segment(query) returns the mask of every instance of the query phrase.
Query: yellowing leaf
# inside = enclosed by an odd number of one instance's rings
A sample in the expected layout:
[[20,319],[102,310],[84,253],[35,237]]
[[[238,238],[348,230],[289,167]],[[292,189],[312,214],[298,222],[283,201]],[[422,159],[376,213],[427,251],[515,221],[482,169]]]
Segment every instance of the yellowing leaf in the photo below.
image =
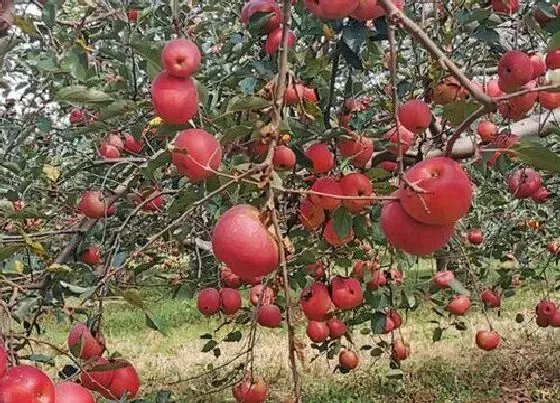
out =
[[154,118],[150,120],[149,125],[149,126],[153,127],[160,126],[163,122],[162,118],[158,117],[154,117]]
[[37,255],[41,257],[45,257],[48,255],[47,254],[44,248],[40,242],[34,241],[26,234],[23,231],[21,234],[25,242],[30,249]]
[[31,18],[27,18],[22,16],[16,15],[15,18],[15,25],[19,27],[23,33],[28,34],[37,34],[37,31],[33,21]]
[[14,263],[14,270],[19,273],[23,273],[24,269],[24,262],[21,260],[15,260]]
[[57,167],[47,164],[46,163],[43,167],[42,171],[47,177],[47,178],[53,182],[56,182],[60,177],[60,171]]
[[52,272],[50,273],[55,273],[59,274],[68,273],[72,270],[71,269],[69,266],[65,265],[55,264],[53,264],[47,267],[47,271]]
[[330,41],[334,38],[335,35],[333,30],[329,25],[325,24],[323,26],[323,32],[325,36],[326,39]]

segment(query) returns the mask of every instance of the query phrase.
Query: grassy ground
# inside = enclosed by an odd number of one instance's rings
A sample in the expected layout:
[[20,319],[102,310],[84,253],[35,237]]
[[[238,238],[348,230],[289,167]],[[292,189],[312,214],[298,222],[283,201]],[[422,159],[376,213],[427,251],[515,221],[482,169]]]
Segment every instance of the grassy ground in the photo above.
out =
[[[557,348],[560,337],[554,328],[540,329],[529,319],[535,303],[540,297],[535,287],[520,290],[516,297],[507,299],[499,317],[493,313],[493,325],[505,339],[500,349],[490,353],[484,353],[477,349],[473,342],[475,330],[486,326],[484,316],[475,309],[466,318],[467,330],[460,332],[454,329],[446,331],[442,340],[436,343],[432,343],[432,332],[435,325],[429,322],[437,317],[426,308],[422,308],[412,314],[402,329],[404,338],[411,343],[413,353],[410,359],[403,363],[404,379],[390,379],[388,356],[371,357],[368,351],[361,351],[360,370],[344,375],[334,371],[334,360],[329,364],[324,357],[312,361],[315,353],[307,345],[301,369],[305,402],[489,402],[560,401],[560,355]],[[196,379],[173,383],[206,371],[210,362],[216,368],[236,355],[243,347],[244,341],[219,344],[221,355],[216,359],[212,352],[202,354],[201,349],[205,342],[198,337],[204,333],[211,333],[219,324],[218,320],[202,318],[194,308],[192,300],[181,297],[174,299],[151,296],[149,306],[159,319],[168,336],[163,335],[146,327],[144,315],[141,311],[121,301],[108,302],[103,327],[111,352],[117,351],[135,363],[143,380],[143,397],[148,401],[156,401],[155,390],[170,390],[178,402],[221,402],[233,401],[229,388],[209,395],[208,391],[222,388],[221,384],[211,384],[220,377],[204,376]],[[268,382],[271,390],[271,401],[289,401],[290,375],[286,350],[286,335],[283,329],[260,329],[255,353],[256,367]],[[63,346],[70,325],[58,323],[52,316],[45,325],[48,340]],[[354,334],[354,342],[357,346],[378,342],[378,336]],[[218,341],[236,326],[228,325],[220,329],[214,338]],[[298,337],[304,344],[308,344],[302,320],[298,329]],[[527,319],[518,325],[515,320],[517,313],[523,313]],[[64,361],[60,358],[56,367],[61,368]]]

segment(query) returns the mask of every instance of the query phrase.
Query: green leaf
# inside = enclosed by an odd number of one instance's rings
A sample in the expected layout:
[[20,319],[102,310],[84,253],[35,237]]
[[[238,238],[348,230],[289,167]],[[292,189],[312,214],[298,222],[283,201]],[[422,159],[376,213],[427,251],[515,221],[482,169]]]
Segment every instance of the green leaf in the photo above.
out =
[[341,54],[348,63],[350,65],[354,68],[358,70],[362,70],[363,68],[362,63],[357,53],[352,50],[345,42],[340,42],[341,52]]
[[378,312],[375,312],[371,321],[371,329],[374,334],[384,334],[385,332],[386,325],[387,321],[386,315],[382,313]]
[[4,247],[0,247],[0,261],[6,260],[16,253],[18,251],[21,249],[21,246],[8,246]]
[[42,131],[46,133],[49,133],[52,129],[52,122],[49,118],[41,116],[38,116],[36,120],[36,126]]
[[42,12],[42,20],[45,24],[47,27],[52,28],[54,24],[55,20],[55,16],[56,12],[55,3],[51,1],[50,1],[45,4],[44,4]]
[[28,358],[28,360],[35,362],[44,363],[54,363],[54,361],[55,357],[49,355],[39,354],[31,354]]
[[114,101],[114,100],[111,96],[104,92],[93,88],[88,88],[84,86],[71,86],[62,89],[58,91],[55,97],[57,101],[62,101],[77,102],[81,103],[90,104],[100,103]]
[[442,337],[444,329],[438,326],[434,329],[432,337],[432,340],[434,343],[440,341]]
[[88,60],[87,55],[84,50],[80,45],[74,45],[67,55],[65,60],[63,64],[63,68],[69,69],[71,75],[76,79],[83,82],[87,79],[88,64]]
[[499,33],[495,29],[485,26],[481,26],[474,31],[473,36],[480,41],[483,42],[492,44],[499,43],[500,39]]
[[454,278],[449,284],[450,288],[457,293],[460,294],[467,296],[470,296],[471,294],[469,290],[465,288],[462,284],[458,279]]
[[391,379],[403,379],[404,376],[404,372],[400,369],[392,369],[388,371],[386,375],[386,378]]
[[152,329],[157,331],[163,334],[163,335],[167,335],[166,334],[158,320],[152,313],[146,310],[147,311],[144,311],[145,315],[146,325]]
[[254,129],[250,126],[238,125],[240,126],[233,126],[226,128],[223,132],[221,139],[222,144],[226,144],[236,139],[241,137],[245,137],[251,135]]
[[548,171],[554,173],[560,173],[560,156],[549,149],[538,143],[534,142],[523,142],[512,147],[513,150],[517,151],[517,157],[521,160],[535,168]]
[[453,126],[458,126],[479,107],[479,104],[475,102],[462,100],[450,103],[444,106],[443,113],[443,117],[449,121]]
[[224,339],[225,342],[238,342],[240,341],[242,337],[242,333],[239,331],[233,331],[235,332],[230,332]]
[[201,351],[205,353],[211,351],[219,344],[214,340],[208,340],[210,341],[206,342]]
[[229,113],[233,112],[258,109],[263,109],[271,105],[269,102],[263,98],[258,97],[254,96],[236,96],[231,99],[228,105],[227,110]]
[[352,214],[343,206],[335,211],[333,215],[334,223],[334,227],[335,231],[340,238],[346,237],[350,232],[352,228]]
[[560,31],[559,31],[555,33],[550,37],[547,47],[547,52],[551,52],[559,48],[560,48]]
[[142,42],[135,42],[131,43],[131,47],[138,53],[146,59],[147,63],[147,71],[150,77],[153,78],[160,72],[163,70],[161,59],[162,46],[154,44],[153,42],[144,41]]
[[119,100],[110,104],[106,107],[100,110],[100,120],[106,120],[115,117],[121,117],[128,112],[135,110],[137,106],[134,101],[126,100]]

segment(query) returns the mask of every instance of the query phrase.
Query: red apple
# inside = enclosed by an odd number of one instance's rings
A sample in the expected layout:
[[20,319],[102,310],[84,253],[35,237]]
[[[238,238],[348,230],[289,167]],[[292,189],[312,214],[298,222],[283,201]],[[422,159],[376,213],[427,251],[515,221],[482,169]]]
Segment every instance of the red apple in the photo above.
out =
[[337,339],[343,336],[347,331],[347,327],[345,323],[341,320],[336,318],[332,318],[327,321],[327,325],[329,329],[329,334],[331,339]]
[[530,52],[529,55],[531,61],[533,74],[532,79],[534,80],[541,76],[545,74],[547,69],[546,65],[545,56],[538,52]]
[[[276,298],[275,295],[274,290],[271,288],[262,284],[254,285],[250,290],[250,301],[252,305],[257,306],[260,299],[260,305],[265,305],[274,303]],[[264,294],[261,299],[261,295]]]
[[87,118],[87,115],[85,111],[80,109],[72,109],[69,116],[69,120],[72,125],[79,125],[84,124]]
[[81,381],[83,386],[88,389],[96,391],[105,390],[109,388],[115,372],[113,368],[110,367],[114,366],[106,359],[100,356],[92,367],[88,367],[81,375]]
[[327,320],[333,309],[333,306],[328,287],[324,284],[318,281],[303,289],[300,297],[300,301],[304,315],[310,320],[315,321],[323,321]]
[[82,196],[78,205],[78,210],[84,214],[87,217],[91,219],[100,219],[111,215],[110,210],[111,207],[108,206],[108,201],[102,193],[98,191],[86,191]]
[[410,349],[409,345],[400,340],[397,340],[392,344],[391,349],[391,358],[395,361],[403,361],[407,359],[410,354]]
[[204,288],[199,292],[198,297],[197,303],[198,309],[204,316],[210,316],[215,314],[220,311],[220,304],[221,304],[219,291],[215,288]]
[[314,182],[310,190],[322,194],[311,194],[310,197],[311,201],[317,206],[325,210],[335,210],[341,203],[341,199],[328,196],[326,195],[334,195],[338,196],[342,195],[342,189],[339,181],[333,177],[321,177]]
[[509,14],[507,15],[516,13],[519,9],[519,1],[517,0],[491,0],[491,4],[494,11],[498,13]]
[[374,152],[374,148],[372,140],[366,137],[354,135],[350,138],[345,138],[340,141],[338,145],[342,158],[351,158],[351,164],[356,167],[364,167],[370,160]]
[[498,135],[498,126],[491,122],[487,120],[482,120],[479,125],[477,132],[481,139],[483,143],[491,143]]
[[220,308],[223,313],[227,315],[232,315],[236,313],[242,306],[242,301],[240,293],[237,289],[229,288],[222,288],[219,290],[220,300]]
[[441,289],[445,288],[450,287],[451,282],[455,279],[454,273],[452,271],[448,270],[438,271],[434,276],[434,283],[437,287]]
[[498,84],[501,90],[505,92],[514,92],[532,80],[533,70],[531,60],[527,54],[521,51],[515,50],[511,50],[502,55],[498,64]]
[[101,252],[99,247],[97,246],[91,246],[86,248],[82,251],[82,252],[80,256],[80,260],[85,263],[91,266],[94,266],[99,264],[101,259]]
[[358,366],[359,362],[359,357],[354,351],[350,350],[341,350],[339,354],[339,363],[340,367],[346,370],[350,370],[354,369]]
[[303,97],[305,101],[311,103],[315,103],[319,102],[319,97],[316,89],[307,87],[305,87]]
[[163,65],[168,74],[174,77],[181,78],[189,77],[198,71],[200,68],[202,56],[198,47],[195,43],[187,39],[181,38],[167,42],[162,51],[161,58]]
[[[241,23],[248,24],[253,21],[257,21],[263,24],[257,28],[259,28],[259,33],[264,34],[272,32],[280,26],[283,16],[282,11],[275,0],[251,0],[245,4],[241,12]],[[258,21],[261,17],[265,18],[265,21]]]
[[152,84],[152,100],[153,106],[158,116],[162,118],[165,123],[179,125],[184,125],[198,113],[198,94],[193,78],[178,78],[173,76],[167,72],[161,72],[155,79]]
[[312,13],[323,19],[332,20],[338,20],[348,16],[358,7],[359,0],[305,0],[305,4],[308,9]]
[[292,149],[286,146],[283,145],[275,147],[273,158],[273,163],[276,170],[281,171],[289,170],[293,169],[296,164],[296,156]]
[[[372,185],[370,180],[366,175],[359,173],[351,173],[342,177],[339,183],[342,191],[342,195],[349,196],[356,196],[360,197],[367,196],[371,196],[373,191]],[[373,200],[359,200],[343,199],[342,202],[352,213],[359,213],[374,202]]]
[[8,370],[6,374],[0,380],[0,403],[55,403],[55,388],[51,379],[42,371],[34,367],[27,365],[19,365]]
[[[354,18],[360,21],[366,21],[373,20],[386,15],[386,11],[378,0],[360,0],[359,7],[350,15]],[[393,4],[402,11],[404,9],[405,1],[403,0],[392,0]]]
[[311,263],[306,266],[306,268],[310,275],[314,277],[319,278],[324,277],[325,273],[325,264],[319,260],[314,263]]
[[481,300],[486,307],[489,308],[493,308],[500,307],[501,305],[501,300],[500,296],[493,291],[489,289],[485,289],[481,294]]
[[311,340],[315,343],[320,343],[326,340],[330,336],[330,331],[328,325],[324,322],[313,321],[309,321],[306,328],[306,333]]
[[472,229],[468,234],[468,240],[471,244],[476,245],[480,245],[482,242],[484,237],[482,231],[479,229]]
[[551,51],[546,54],[545,59],[546,65],[549,70],[555,70],[560,68],[560,48]]
[[309,197],[305,198],[300,205],[300,212],[299,217],[300,221],[305,229],[312,231],[316,230],[324,223],[325,219],[325,214],[323,209],[317,206],[313,203]]
[[560,92],[550,92],[542,91],[538,93],[538,101],[541,105],[544,108],[551,111],[555,109],[560,107]]
[[282,315],[280,310],[278,306],[273,304],[266,304],[268,305],[263,305],[258,308],[257,315],[257,323],[263,326],[272,328],[279,327],[282,322]]
[[375,290],[379,288],[380,287],[387,285],[388,282],[385,273],[381,270],[375,270],[373,273],[372,278],[367,284],[367,288],[370,289]]
[[555,240],[551,240],[547,245],[547,250],[551,253],[556,255],[560,255],[560,241]]
[[96,357],[100,357],[105,351],[105,339],[102,333],[98,330],[90,329],[87,323],[81,322],[75,324],[72,328],[68,336],[68,345],[71,352],[74,356],[87,360]]
[[333,168],[335,163],[333,154],[327,145],[321,143],[313,144],[306,149],[305,154],[311,161],[313,165],[313,171],[316,173],[327,173]]
[[392,143],[387,149],[391,153],[397,155],[398,152],[399,134],[400,136],[401,151],[403,155],[408,151],[409,147],[415,142],[416,138],[416,134],[409,130],[404,126],[400,125],[393,128],[388,131],[384,137]]
[[1,378],[7,373],[8,369],[8,353],[3,344],[0,344],[0,378]]
[[557,310],[548,320],[550,326],[555,327],[560,327],[560,310]]
[[448,304],[447,308],[453,315],[460,316],[464,315],[471,307],[471,302],[470,298],[464,295],[458,295]]
[[415,220],[407,214],[398,201],[392,201],[387,203],[383,206],[380,221],[381,227],[384,232],[387,239],[393,246],[406,252],[412,255],[421,256],[430,254],[443,247],[449,241],[455,230],[453,224],[441,225],[433,225],[425,224]]
[[542,184],[542,179],[540,175],[532,169],[523,168],[516,171],[508,177],[507,181],[508,183],[508,191],[517,198],[522,199],[528,198],[538,190],[539,190]]
[[227,267],[222,267],[220,271],[220,275],[223,282],[227,287],[236,289],[240,287],[242,284],[242,279],[238,276],[231,272],[231,270]]
[[336,248],[344,246],[350,242],[354,239],[354,233],[352,227],[350,230],[342,239],[336,231],[334,225],[335,220],[332,218],[326,222],[323,232],[323,237],[332,247]]
[[107,144],[102,144],[99,149],[99,155],[104,158],[109,159],[121,158],[120,157],[120,151],[115,147],[111,145]]
[[362,304],[363,300],[363,292],[359,280],[352,278],[345,278],[340,276],[336,276],[331,281],[331,298],[334,305],[341,309],[352,309]]
[[101,395],[109,399],[119,399],[123,398],[132,399],[136,396],[140,387],[140,380],[136,370],[132,364],[128,364],[128,365],[114,370],[114,374],[110,384],[108,390],[100,389],[99,391]]
[[257,208],[250,205],[245,204],[232,207],[220,217],[212,233],[212,245],[215,256],[226,264],[234,273],[242,278],[248,278],[264,276],[272,272],[278,267],[279,261],[277,241],[260,220],[260,214]]
[[[280,48],[282,44],[282,40],[283,30],[282,25],[275,30],[269,33],[265,44],[264,49],[266,53],[271,55],[277,53]],[[291,48],[295,46],[297,40],[296,36],[294,32],[290,30],[287,32],[288,40],[287,47]]]
[[542,300],[537,304],[536,308],[536,312],[537,316],[542,317],[548,318],[552,317],[557,310],[556,304],[554,302],[547,300]]
[[406,213],[416,220],[426,224],[441,225],[452,224],[466,214],[470,208],[473,196],[473,190],[471,180],[460,165],[449,157],[435,157],[423,161],[410,168],[405,174],[408,181],[422,189],[427,193],[418,193],[404,183],[401,187],[399,193],[401,204]]
[[424,131],[430,124],[433,118],[431,110],[426,102],[419,100],[410,100],[398,107],[398,116],[400,124],[412,132],[418,134]]
[[125,134],[124,146],[124,150],[131,154],[140,154],[142,150],[144,147],[144,140],[142,139],[137,139],[133,136],[129,134]]
[[475,341],[479,348],[486,351],[490,351],[495,349],[500,345],[501,338],[498,332],[492,331],[481,331],[483,330],[477,332],[475,337]]
[[252,377],[246,376],[245,379],[234,386],[232,392],[234,397],[238,402],[243,403],[263,403],[267,400],[268,396],[268,386],[264,380],[255,376]]
[[89,390],[76,383],[72,382],[61,382],[55,386],[56,403],[95,403],[95,399]]
[[222,149],[218,140],[208,132],[202,129],[188,129],[181,132],[175,140],[174,145],[177,150],[172,155],[172,161],[180,173],[186,176],[193,182],[199,182],[208,178],[212,173],[218,169],[222,159]]

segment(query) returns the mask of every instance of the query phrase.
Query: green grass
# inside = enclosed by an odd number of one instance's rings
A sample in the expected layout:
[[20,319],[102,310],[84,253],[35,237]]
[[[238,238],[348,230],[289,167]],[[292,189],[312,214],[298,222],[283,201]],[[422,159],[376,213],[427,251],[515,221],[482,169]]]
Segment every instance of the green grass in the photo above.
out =
[[[439,318],[424,304],[410,315],[402,329],[403,337],[412,344],[413,355],[401,365],[405,375],[402,380],[389,378],[389,361],[386,354],[372,359],[367,351],[362,351],[360,369],[345,375],[333,371],[336,359],[327,364],[324,357],[311,361],[315,353],[308,346],[304,351],[304,364],[300,364],[305,402],[498,402],[528,399],[553,402],[560,401],[560,353],[556,352],[559,338],[555,329],[539,329],[529,320],[535,303],[540,297],[540,287],[527,287],[518,290],[515,297],[506,299],[499,316],[495,312],[491,314],[493,326],[503,335],[504,341],[500,349],[490,353],[481,352],[474,346],[473,335],[476,330],[488,326],[480,310],[475,307],[465,319],[467,331],[447,329],[441,342],[432,343],[434,325],[429,321]],[[213,402],[232,401],[228,382],[211,384],[227,374],[224,370],[217,371],[214,378],[210,375],[170,385],[174,381],[202,373],[210,362],[215,368],[235,355],[243,346],[245,339],[238,343],[220,343],[221,357],[215,358],[212,352],[202,354],[201,349],[205,342],[198,337],[204,333],[214,334],[214,340],[220,340],[230,331],[236,329],[235,324],[224,325],[216,334],[212,332],[221,324],[218,318],[204,318],[197,312],[193,300],[182,296],[172,299],[164,295],[145,295],[147,305],[165,331],[166,336],[146,327],[144,312],[120,300],[106,301],[103,328],[111,352],[117,351],[135,363],[143,379],[143,399],[156,402],[155,394],[159,389],[172,391],[177,402]],[[255,354],[255,368],[268,381],[271,391],[270,401],[283,401],[290,396],[290,373],[286,353],[286,333],[284,329],[260,329]],[[54,315],[48,317],[44,325],[46,339],[63,346],[70,327],[69,323],[57,323]],[[356,348],[364,344],[374,344],[379,338],[354,333],[353,338]],[[307,344],[303,318],[298,318],[298,339]],[[515,323],[517,313],[523,313],[526,319],[522,324]],[[59,369],[67,361],[58,357],[56,364]],[[69,301],[67,305],[78,307],[78,301]]]

